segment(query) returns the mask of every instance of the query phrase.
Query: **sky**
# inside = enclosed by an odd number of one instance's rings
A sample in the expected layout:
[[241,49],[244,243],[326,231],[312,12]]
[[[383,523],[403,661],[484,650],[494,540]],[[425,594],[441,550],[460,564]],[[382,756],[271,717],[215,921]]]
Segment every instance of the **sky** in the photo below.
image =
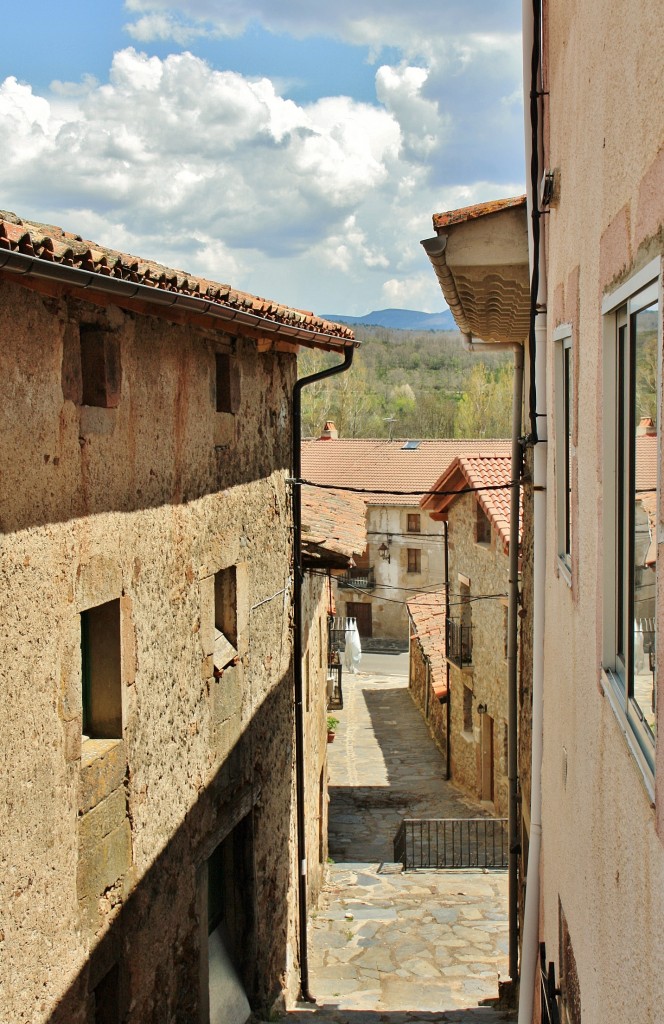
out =
[[315,313],[359,315],[389,306],[436,312],[446,305],[419,240],[432,235],[431,214],[524,191],[520,3],[515,0],[129,0],[30,0],[30,5],[8,4],[3,10],[3,58],[0,67],[0,131],[4,146],[0,169],[0,207],[26,219],[55,224],[98,243]]

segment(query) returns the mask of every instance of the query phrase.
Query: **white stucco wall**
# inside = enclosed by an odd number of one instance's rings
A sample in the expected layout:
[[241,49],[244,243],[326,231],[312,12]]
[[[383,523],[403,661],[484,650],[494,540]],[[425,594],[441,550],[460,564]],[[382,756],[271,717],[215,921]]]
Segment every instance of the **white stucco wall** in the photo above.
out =
[[[573,522],[573,561],[571,585],[558,569],[555,526],[554,425],[550,415],[549,449],[544,708],[542,927],[548,958],[558,962],[559,902],[566,917],[578,971],[583,1023],[632,1020],[652,1023],[664,1019],[664,951],[659,934],[664,912],[664,849],[657,831],[664,791],[655,810],[601,684],[603,519],[602,468],[602,424],[613,415],[603,404],[601,297],[662,252],[664,212],[664,135],[662,17],[661,5],[631,0],[615,7],[606,0],[583,5],[576,0],[547,5],[549,117],[546,167],[559,169],[560,199],[547,218],[549,342],[557,324],[572,323],[575,389],[572,483]],[[549,343],[549,409],[553,409],[553,351]],[[660,582],[660,629],[664,604]]]

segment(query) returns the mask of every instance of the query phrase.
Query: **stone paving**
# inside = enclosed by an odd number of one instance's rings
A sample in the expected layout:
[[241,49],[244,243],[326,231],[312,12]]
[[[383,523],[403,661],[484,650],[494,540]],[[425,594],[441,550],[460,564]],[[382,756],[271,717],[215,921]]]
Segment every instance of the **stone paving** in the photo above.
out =
[[405,679],[364,674],[343,676],[345,704],[334,744],[328,748],[330,775],[330,862],[326,887],[309,923],[310,988],[317,1005],[300,1004],[288,1013],[288,1024],[494,1024],[516,1020],[515,1015],[488,1005],[497,997],[499,977],[507,973],[507,872],[497,871],[421,871],[404,873],[392,861],[392,840],[402,816],[470,817],[483,813],[444,781],[444,763],[411,699]]

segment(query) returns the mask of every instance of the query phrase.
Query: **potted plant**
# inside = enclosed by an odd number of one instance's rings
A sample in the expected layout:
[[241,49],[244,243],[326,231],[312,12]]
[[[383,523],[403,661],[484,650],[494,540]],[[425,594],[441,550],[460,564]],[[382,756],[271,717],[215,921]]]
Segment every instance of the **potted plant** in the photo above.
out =
[[327,716],[327,739],[328,743],[334,742],[336,728],[339,723],[338,719],[332,716]]

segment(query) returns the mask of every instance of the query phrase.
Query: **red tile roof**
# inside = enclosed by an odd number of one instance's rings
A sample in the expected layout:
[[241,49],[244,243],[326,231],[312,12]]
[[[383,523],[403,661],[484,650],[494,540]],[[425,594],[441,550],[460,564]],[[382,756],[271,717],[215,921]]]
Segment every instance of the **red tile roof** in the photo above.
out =
[[444,696],[447,692],[445,653],[445,601],[443,593],[421,593],[407,602],[407,606],[413,629],[412,639],[417,640],[424,654],[428,658],[430,665],[430,680],[437,697]]
[[656,433],[637,435],[635,439],[636,485],[637,491],[646,490],[654,490],[657,486],[658,456],[658,439]]
[[[466,487],[478,488],[475,497],[501,540],[506,553],[509,547],[510,517],[510,490],[508,486],[511,481],[511,457],[493,452],[457,458],[439,478],[435,483],[434,490],[463,492]],[[457,498],[457,494],[452,494],[433,496],[422,499],[421,506],[428,511],[446,515]],[[522,506],[520,516],[520,535],[522,526]]]
[[490,201],[433,215],[433,228],[440,228],[489,215],[509,208],[525,206],[527,199],[526,195]]
[[[307,311],[298,310],[233,288],[228,284],[221,284],[102,246],[55,226],[24,220],[7,211],[0,211],[0,268],[6,265],[10,269],[22,255],[25,265],[21,269],[25,276],[45,277],[45,265],[83,272],[89,281],[91,275],[98,275],[100,288],[108,290],[110,281],[145,287],[141,297],[150,299],[148,289],[152,289],[156,313],[159,309],[167,317],[169,305],[164,293],[186,297],[189,301],[185,307],[191,312],[214,315],[224,310],[238,313],[233,324],[265,328],[266,334],[280,326],[329,338],[334,348],[354,340],[353,332],[347,326],[326,321]],[[76,287],[76,274],[67,277],[68,284]],[[130,296],[131,287],[120,292],[126,298]],[[3,257],[3,252],[14,254],[14,259]],[[306,336],[296,339],[306,341]]]
[[[371,493],[363,495],[369,504],[418,506],[421,494],[432,488],[437,477],[459,455],[486,451],[510,453],[510,442],[499,440],[456,439],[437,439],[421,440],[416,449],[405,449],[406,439],[316,439],[302,441],[302,478],[308,481],[344,487],[366,488]],[[419,492],[414,495],[399,494],[404,491]],[[376,491],[387,491],[391,493],[380,495]]]
[[337,560],[340,565],[348,565],[353,556],[361,554],[366,549],[366,502],[356,494],[340,491],[327,491],[304,486],[302,490],[302,533],[303,549],[310,558],[324,560],[328,556],[342,556]]

